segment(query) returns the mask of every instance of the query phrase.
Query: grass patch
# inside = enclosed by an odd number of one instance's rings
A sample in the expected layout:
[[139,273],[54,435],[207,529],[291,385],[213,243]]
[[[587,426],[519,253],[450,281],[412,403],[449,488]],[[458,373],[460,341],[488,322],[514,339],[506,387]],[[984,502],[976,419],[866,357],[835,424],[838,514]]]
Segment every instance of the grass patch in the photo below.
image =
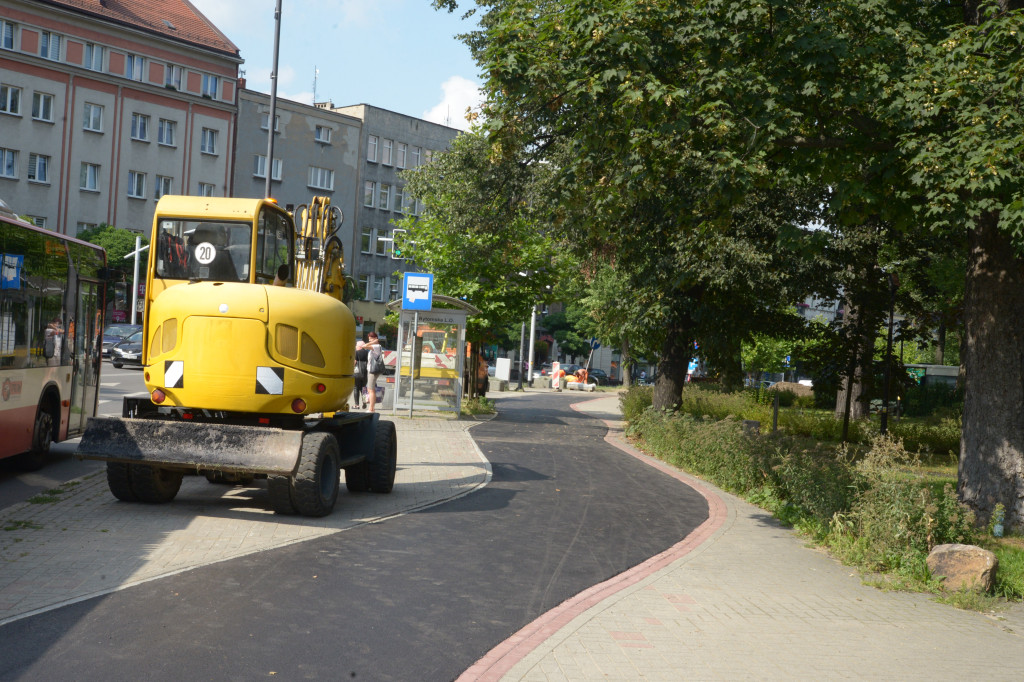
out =
[[463,400],[461,404],[461,414],[466,416],[485,415],[494,414],[496,410],[493,402],[485,397],[474,397],[474,398]]
[[5,531],[12,531],[28,529],[41,529],[43,526],[32,521],[26,520],[12,520],[7,522],[3,529]]
[[[628,436],[654,456],[698,476],[769,511],[782,522],[799,530],[844,562],[871,576],[866,581],[884,588],[941,593],[943,601],[965,609],[991,610],[998,599],[1024,601],[1024,538],[994,538],[976,526],[974,515],[956,499],[956,456],[959,446],[959,419],[950,418],[903,420],[882,438],[870,422],[851,423],[852,443],[838,443],[841,425],[830,412],[801,407],[799,399],[779,414],[780,431],[751,435],[743,429],[742,420],[753,419],[770,425],[770,412],[756,392],[724,393],[713,388],[686,386],[680,411],[666,414],[652,409],[651,387],[636,387],[620,396]],[[930,575],[925,559],[934,546],[948,543],[979,544],[995,551],[1000,563],[993,595],[946,593]]]

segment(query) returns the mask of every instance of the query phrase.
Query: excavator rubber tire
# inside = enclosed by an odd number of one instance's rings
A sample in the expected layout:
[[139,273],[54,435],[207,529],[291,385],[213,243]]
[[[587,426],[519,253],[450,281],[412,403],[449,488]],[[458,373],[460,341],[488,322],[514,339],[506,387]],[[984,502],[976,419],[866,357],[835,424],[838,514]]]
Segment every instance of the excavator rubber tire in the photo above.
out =
[[130,475],[131,487],[140,502],[154,504],[160,504],[172,501],[180,489],[183,477],[182,472],[145,464],[131,464]]
[[267,480],[268,484],[268,493],[271,506],[275,513],[283,515],[296,515],[297,511],[291,500],[291,477],[285,476],[269,476]]
[[121,462],[107,462],[107,478],[108,486],[111,492],[117,499],[127,502],[138,502],[139,498],[134,491],[131,484],[131,473],[130,468],[132,465]]
[[291,501],[298,513],[305,516],[322,517],[332,512],[339,493],[341,468],[338,442],[333,434],[326,432],[310,432],[303,435],[301,452],[297,469],[291,483]]
[[359,463],[346,468],[345,473],[346,486],[350,492],[365,492],[388,493],[392,492],[397,466],[397,436],[394,422],[379,420],[376,428],[373,451],[370,457]]

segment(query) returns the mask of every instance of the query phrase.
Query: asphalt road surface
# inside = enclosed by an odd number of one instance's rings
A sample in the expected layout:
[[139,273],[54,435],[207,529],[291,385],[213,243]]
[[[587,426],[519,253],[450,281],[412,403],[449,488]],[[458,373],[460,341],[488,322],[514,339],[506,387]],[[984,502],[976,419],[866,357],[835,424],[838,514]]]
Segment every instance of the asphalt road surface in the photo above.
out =
[[39,680],[69,679],[108,680],[189,679],[246,680],[273,675],[277,679],[450,680],[527,623],[576,594],[659,553],[681,540],[707,517],[707,505],[697,492],[603,442],[605,425],[568,407],[575,397],[537,393],[505,402],[499,418],[470,430],[494,469],[492,484],[465,497],[419,512],[303,543],[193,570],[12,623],[0,629],[0,679]]

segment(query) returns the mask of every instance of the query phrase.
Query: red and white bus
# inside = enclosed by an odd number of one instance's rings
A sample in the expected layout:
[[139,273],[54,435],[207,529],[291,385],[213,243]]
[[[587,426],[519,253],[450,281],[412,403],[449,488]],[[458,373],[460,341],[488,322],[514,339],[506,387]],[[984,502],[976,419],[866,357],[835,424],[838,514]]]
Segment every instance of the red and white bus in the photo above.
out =
[[0,202],[0,403],[0,458],[17,456],[20,467],[33,470],[43,465],[51,443],[80,435],[89,417],[95,416],[98,400],[105,287],[101,277],[106,267],[106,253],[100,247],[42,229],[19,219]]

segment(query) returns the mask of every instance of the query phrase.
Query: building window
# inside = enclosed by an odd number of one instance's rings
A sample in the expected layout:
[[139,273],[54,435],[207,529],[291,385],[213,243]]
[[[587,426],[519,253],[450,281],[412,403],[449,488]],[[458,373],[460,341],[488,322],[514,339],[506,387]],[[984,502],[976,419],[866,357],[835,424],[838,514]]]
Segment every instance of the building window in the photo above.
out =
[[173,178],[166,176],[156,175],[155,192],[155,198],[158,200],[164,195],[172,193],[172,188]]
[[364,189],[363,206],[372,208],[374,205],[374,198],[376,187],[376,183],[373,181],[364,181]]
[[[269,113],[265,113],[267,114],[262,114],[261,123],[261,130],[268,130],[269,118]],[[279,133],[280,116],[275,114],[274,121],[274,131]]]
[[158,124],[158,142],[160,145],[171,146],[171,147],[175,146],[176,124],[177,122],[165,119],[159,119]]
[[[254,160],[254,169],[253,176],[266,179],[266,155],[255,155]],[[282,177],[282,169],[283,163],[281,159],[275,158],[272,165],[272,180],[281,181]]]
[[392,165],[392,159],[393,141],[385,138],[382,145],[381,162],[385,165]]
[[408,145],[405,143],[398,143],[396,150],[396,167],[400,169],[406,168],[407,155]]
[[215,189],[215,185],[211,183],[207,183],[199,182],[199,195],[202,196],[210,197],[214,196]]
[[82,222],[78,222],[76,226],[76,235],[80,234],[84,231],[94,229],[99,225],[96,223]]
[[6,20],[0,19],[0,48],[12,50],[14,49],[14,24]]
[[329,144],[331,139],[331,129],[325,126],[317,125],[315,128],[315,140],[322,143]]
[[149,116],[136,113],[133,113],[131,120],[131,138],[135,140],[144,141],[148,141],[148,136]]
[[403,203],[405,200],[402,186],[396,185],[394,187],[394,193],[393,210],[397,212],[403,212],[404,207]]
[[361,253],[368,254],[372,253],[373,231],[371,227],[363,227],[361,231]]
[[41,183],[49,183],[48,172],[50,157],[32,153],[29,157],[29,163],[27,176],[29,180]]
[[83,129],[96,132],[102,132],[103,106],[85,102],[84,106],[83,125]]
[[358,279],[358,284],[360,289],[362,293],[362,300],[369,300],[369,275],[361,275]]
[[389,278],[389,301],[398,300],[401,296],[399,290],[399,284],[398,280],[394,278]]
[[29,222],[37,227],[45,229],[47,221],[45,217],[29,215],[26,215],[28,222]]
[[373,300],[380,302],[384,300],[384,277],[377,275],[373,279]]
[[144,57],[137,55],[127,54],[125,58],[125,77],[129,79],[141,82],[144,78],[143,74],[145,63]]
[[165,67],[165,86],[177,90],[181,90],[182,76],[183,71],[181,66],[167,64]]
[[202,74],[202,88],[201,92],[202,96],[215,99],[218,97],[219,81],[219,77],[207,74]]
[[83,162],[81,165],[80,178],[80,189],[86,191],[99,192],[99,181],[100,165]]
[[309,176],[308,185],[313,188],[333,191],[334,170],[312,166],[309,167]]
[[53,96],[48,94],[33,92],[32,115],[33,119],[48,122],[53,122]]
[[135,171],[129,171],[128,192],[128,196],[134,198],[145,198],[146,184],[146,173]]
[[14,150],[0,148],[0,177],[13,178],[17,178],[17,152]]
[[387,183],[381,183],[380,187],[378,209],[387,210],[390,208],[390,191],[391,185]]
[[39,56],[54,61],[60,61],[61,35],[47,31],[40,32],[39,52]]
[[421,150],[419,147],[413,146],[410,151],[410,167],[414,168],[420,166]]
[[378,144],[378,137],[372,135],[368,137],[367,156],[367,161],[373,162],[377,162]]
[[20,115],[21,88],[5,85],[0,85],[0,112],[15,115]]
[[432,162],[433,156],[433,151],[428,149],[429,150],[424,150],[424,163],[429,164]]
[[379,256],[387,256],[387,248],[388,242],[383,240],[388,238],[387,230],[383,229],[379,229],[376,233],[375,245],[375,249],[374,253]]
[[84,68],[95,71],[103,71],[104,47],[90,43],[86,43],[84,47],[83,64]]
[[216,154],[217,131],[209,128],[203,128],[201,135],[201,152],[208,154]]

